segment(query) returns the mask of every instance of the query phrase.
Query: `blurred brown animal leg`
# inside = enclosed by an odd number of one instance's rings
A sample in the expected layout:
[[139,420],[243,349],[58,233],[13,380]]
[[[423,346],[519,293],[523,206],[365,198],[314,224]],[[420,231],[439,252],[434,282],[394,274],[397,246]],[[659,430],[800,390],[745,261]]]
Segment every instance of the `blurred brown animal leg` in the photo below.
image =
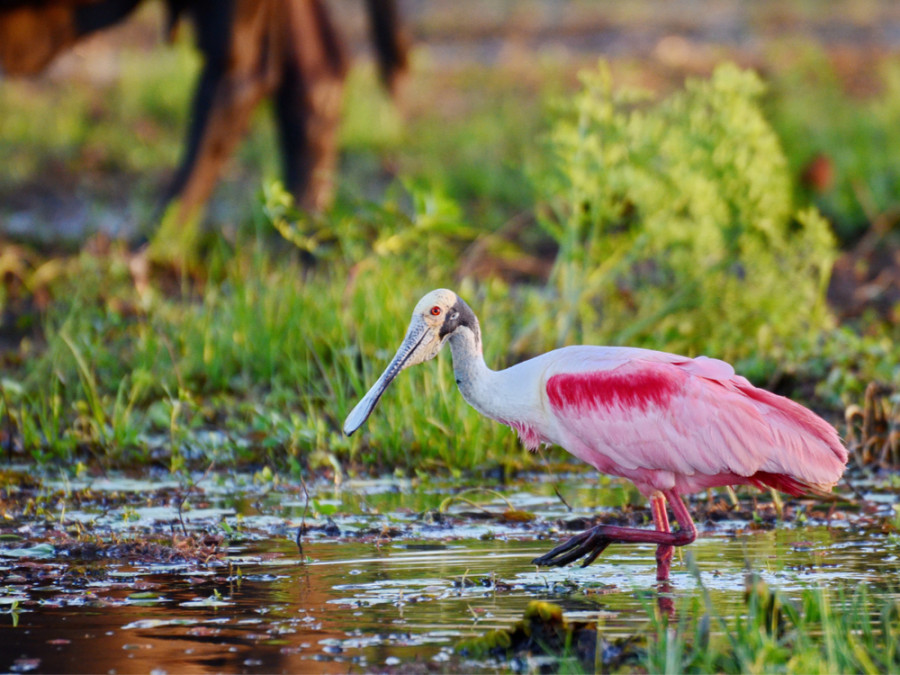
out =
[[[196,241],[199,218],[228,158],[245,132],[255,105],[266,96],[275,93],[275,107],[282,146],[285,181],[302,206],[318,211],[331,203],[338,160],[337,135],[347,58],[324,0],[165,0],[169,16],[169,27],[185,14],[191,19],[204,64],[196,86],[183,158],[165,195],[165,203],[177,201],[167,212],[153,248],[187,249]],[[0,0],[0,68],[10,74],[32,74],[39,71],[57,54],[84,35],[123,20],[142,0]],[[408,42],[401,28],[395,0],[366,0],[382,82],[393,92],[407,64]]]
[[409,39],[402,28],[395,0],[367,0],[367,7],[371,32],[381,80],[387,90],[396,98],[399,80],[408,68]]
[[193,5],[190,9],[197,34],[198,45],[206,60],[194,100],[186,153],[169,190],[168,199],[180,199],[175,217],[176,223],[187,224],[195,221],[214,188],[225,162],[244,135],[254,108],[275,86],[277,75],[273,62],[272,23],[274,8],[280,0],[204,0]]
[[333,24],[321,0],[292,0],[282,4],[279,9],[284,25],[281,80],[275,96],[277,121],[281,138],[284,172],[287,186],[303,208],[319,211],[332,202],[338,154],[337,135],[344,81],[347,70],[347,60]]

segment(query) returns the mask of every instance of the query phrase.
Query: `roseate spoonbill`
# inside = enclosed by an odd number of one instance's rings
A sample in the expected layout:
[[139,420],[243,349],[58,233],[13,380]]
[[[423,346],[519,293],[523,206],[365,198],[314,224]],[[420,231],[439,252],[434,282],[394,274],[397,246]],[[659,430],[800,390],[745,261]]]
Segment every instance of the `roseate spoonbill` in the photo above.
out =
[[[622,347],[576,346],[557,349],[501,371],[491,371],[484,362],[479,322],[470,307],[452,291],[441,289],[426,294],[416,306],[404,340],[387,369],[347,417],[343,429],[349,436],[365,422],[389,384],[401,370],[433,358],[449,340],[457,385],[465,400],[481,413],[515,429],[524,445],[534,452],[542,442],[556,444],[602,472],[630,479],[650,502],[656,530],[599,525],[577,535],[532,562],[538,565],[560,566],[584,557],[583,566],[591,563],[611,542],[657,543],[657,579],[667,581],[674,546],[690,544],[696,537],[696,527],[680,495],[715,486],[747,484],[772,487],[795,496],[829,491],[841,477],[849,455],[832,426],[800,404],[753,386],[726,362],[706,357],[690,358],[652,350]],[[667,500],[678,523],[679,530],[671,532],[666,507]]]

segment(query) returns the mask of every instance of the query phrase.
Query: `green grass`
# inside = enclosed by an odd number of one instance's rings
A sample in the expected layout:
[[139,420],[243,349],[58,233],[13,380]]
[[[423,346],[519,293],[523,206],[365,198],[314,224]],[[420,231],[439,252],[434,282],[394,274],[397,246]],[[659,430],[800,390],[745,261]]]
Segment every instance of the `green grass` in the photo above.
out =
[[[88,452],[107,466],[147,462],[161,454],[191,459],[188,449],[198,429],[223,431],[226,443],[209,451],[223,461],[263,461],[283,465],[328,453],[351,465],[449,471],[472,469],[489,462],[514,463],[529,461],[510,431],[471,410],[456,392],[448,354],[398,377],[361,433],[348,440],[339,431],[342,419],[379,374],[403,336],[414,300],[435,286],[454,286],[474,306],[482,321],[487,362],[497,368],[554,346],[561,335],[552,308],[555,296],[540,284],[512,286],[499,280],[456,280],[447,271],[474,233],[460,221],[459,208],[439,194],[401,195],[422,209],[409,217],[386,202],[364,216],[338,218],[325,243],[308,247],[320,258],[314,264],[273,253],[265,240],[248,239],[236,250],[222,244],[209,255],[210,277],[168,294],[153,286],[140,292],[132,281],[123,252],[100,258],[84,252],[47,290],[57,298],[43,318],[43,340],[21,368],[7,374],[4,386],[10,410],[30,455],[39,461],[70,460]],[[745,349],[743,357],[761,359],[755,365],[764,376],[772,374],[774,355],[785,359],[776,367],[822,378],[820,395],[836,407],[875,375],[890,377],[898,365],[887,338],[864,338],[844,329],[817,336],[813,344],[784,345],[773,355]],[[79,292],[62,299],[77,277]],[[358,232],[369,231],[375,239],[366,245]]]
[[746,612],[738,616],[724,617],[714,609],[704,589],[677,609],[674,621],[657,612],[645,656],[645,666],[649,672],[668,673],[892,673],[900,671],[900,612],[893,593],[869,592],[865,584],[840,590],[807,589],[798,603],[790,601],[758,579],[749,579],[746,594]]
[[[481,464],[498,447],[512,448],[511,433],[466,409],[455,389],[447,358],[440,361],[437,368],[401,378],[386,397],[385,415],[374,417],[367,434],[349,441],[338,433],[339,423],[384,364],[384,356],[402,336],[409,311],[409,295],[397,292],[398,285],[420,294],[439,281],[419,268],[388,275],[389,256],[362,261],[353,283],[346,285],[347,266],[310,271],[301,264],[274,259],[261,249],[239,255],[222,252],[222,279],[173,299],[151,292],[141,298],[124,278],[120,287],[104,287],[114,276],[115,259],[100,260],[87,256],[79,261],[80,294],[63,305],[54,305],[45,321],[46,350],[6,387],[12,411],[32,456],[68,458],[80,446],[111,462],[148,459],[149,436],[169,433],[172,426],[191,428],[210,425],[204,419],[222,419],[235,437],[248,437],[248,427],[267,432],[265,440],[251,449],[255,455],[284,462],[284,452],[305,454],[319,449],[375,466],[421,466],[436,461],[448,468]],[[489,352],[497,352],[506,334],[498,324],[488,336]],[[276,456],[267,457],[264,447],[278,440]],[[109,306],[129,303],[127,317]],[[160,405],[166,411],[178,407],[178,415],[160,414]],[[452,443],[429,444],[439,436]],[[424,431],[410,420],[422,420]]]

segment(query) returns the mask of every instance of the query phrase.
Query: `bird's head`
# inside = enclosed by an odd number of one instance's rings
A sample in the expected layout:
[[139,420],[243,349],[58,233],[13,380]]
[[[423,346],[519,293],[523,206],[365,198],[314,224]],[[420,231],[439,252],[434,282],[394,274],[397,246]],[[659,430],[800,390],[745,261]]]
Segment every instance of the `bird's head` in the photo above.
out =
[[344,432],[349,435],[356,431],[366,421],[383,393],[399,372],[406,368],[433,359],[452,335],[467,327],[478,337],[477,320],[468,305],[454,291],[439,289],[427,293],[416,305],[405,337],[392,360],[377,381],[346,418],[343,428]]

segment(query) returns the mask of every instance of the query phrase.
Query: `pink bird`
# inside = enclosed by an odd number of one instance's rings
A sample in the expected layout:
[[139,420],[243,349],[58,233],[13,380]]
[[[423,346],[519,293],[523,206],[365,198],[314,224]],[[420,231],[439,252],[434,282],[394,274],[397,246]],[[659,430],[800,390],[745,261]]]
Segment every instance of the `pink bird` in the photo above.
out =
[[[433,358],[449,340],[457,385],[466,401],[479,412],[516,430],[524,446],[534,452],[542,443],[557,444],[603,473],[628,478],[650,502],[656,530],[599,525],[575,536],[532,562],[537,565],[562,566],[583,557],[583,566],[588,565],[612,542],[656,543],[657,580],[667,580],[674,547],[689,544],[696,538],[696,527],[680,495],[718,486],[747,484],[772,487],[795,496],[830,491],[842,475],[849,455],[834,428],[808,409],[788,399],[755,387],[725,362],[707,357],[690,358],[653,350],[622,347],[576,346],[558,349],[497,372],[485,365],[479,322],[470,307],[452,291],[440,289],[426,294],[415,307],[406,336],[389,366],[345,420],[344,433],[351,434],[365,422],[388,385],[401,370]],[[671,532],[666,507],[667,500],[680,529]]]

